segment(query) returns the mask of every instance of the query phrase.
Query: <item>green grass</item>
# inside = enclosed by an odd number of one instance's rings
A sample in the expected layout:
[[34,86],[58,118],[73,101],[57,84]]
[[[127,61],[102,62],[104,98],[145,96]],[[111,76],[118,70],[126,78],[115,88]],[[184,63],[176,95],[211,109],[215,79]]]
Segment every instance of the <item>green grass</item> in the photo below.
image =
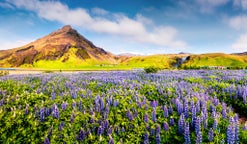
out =
[[152,66],[163,68],[170,68],[170,63],[172,62],[172,58],[170,56],[166,55],[152,55],[150,56],[139,56],[133,57],[127,60],[120,64],[121,65],[130,66],[128,67],[142,68]]
[[244,56],[231,55],[225,54],[205,54],[201,55],[195,55],[191,56],[191,59],[185,64],[183,65],[190,66],[229,66],[234,67],[236,66],[243,67],[247,66],[246,59]]

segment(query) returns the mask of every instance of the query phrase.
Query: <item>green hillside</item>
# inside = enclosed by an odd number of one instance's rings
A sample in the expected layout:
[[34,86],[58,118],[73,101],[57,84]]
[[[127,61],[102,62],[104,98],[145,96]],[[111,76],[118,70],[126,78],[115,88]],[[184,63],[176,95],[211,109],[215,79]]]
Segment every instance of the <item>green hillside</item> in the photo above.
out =
[[195,66],[199,67],[204,66],[222,66],[239,67],[246,67],[247,65],[247,56],[232,55],[220,53],[212,53],[214,54],[210,54],[192,55],[190,56],[190,60],[186,62],[183,66]]
[[120,65],[133,68],[142,68],[150,66],[154,66],[162,68],[171,68],[173,62],[175,62],[174,56],[168,55],[152,55],[148,56],[135,56],[128,59],[124,61],[119,64]]

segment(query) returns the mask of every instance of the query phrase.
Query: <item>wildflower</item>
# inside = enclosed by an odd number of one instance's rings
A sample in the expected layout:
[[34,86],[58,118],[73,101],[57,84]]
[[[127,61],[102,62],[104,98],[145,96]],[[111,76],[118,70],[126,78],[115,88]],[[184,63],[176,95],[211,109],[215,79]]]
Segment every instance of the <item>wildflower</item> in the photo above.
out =
[[53,117],[58,118],[59,118],[59,110],[56,104],[55,104],[53,108]]
[[78,140],[81,141],[85,138],[86,134],[85,135],[84,129],[81,128],[80,132],[79,133]]
[[50,144],[50,142],[49,138],[46,137],[44,140],[44,144]]
[[163,125],[164,126],[164,130],[167,131],[169,130],[169,126],[167,122],[165,121]]
[[101,126],[99,126],[97,133],[98,137],[99,136],[103,134],[103,130]]
[[167,118],[168,116],[168,110],[166,106],[165,105],[163,111],[164,109],[164,117]]
[[178,123],[178,133],[181,134],[183,133],[184,129],[184,115],[183,114],[181,115],[180,116]]
[[148,132],[145,132],[144,135],[144,141],[143,139],[144,143],[143,141],[144,144],[149,144],[149,137]]
[[40,121],[43,122],[44,122],[45,116],[45,108],[40,108]]
[[212,128],[211,127],[208,133],[208,138],[209,142],[212,142],[214,139],[214,132]]
[[148,121],[148,115],[149,114],[145,113],[144,118],[144,122],[147,123]]
[[202,133],[203,132],[199,131],[196,138],[196,144],[201,144],[202,142]]
[[153,110],[152,113],[152,121],[155,122],[156,122],[156,110]]
[[190,134],[189,123],[187,122],[185,122],[184,135],[185,142],[186,144],[190,144],[191,143],[190,140]]
[[160,134],[161,133],[156,134],[155,140],[156,138],[156,144],[160,144],[161,141]]
[[173,126],[174,126],[175,122],[174,123],[174,118],[170,118],[170,125]]

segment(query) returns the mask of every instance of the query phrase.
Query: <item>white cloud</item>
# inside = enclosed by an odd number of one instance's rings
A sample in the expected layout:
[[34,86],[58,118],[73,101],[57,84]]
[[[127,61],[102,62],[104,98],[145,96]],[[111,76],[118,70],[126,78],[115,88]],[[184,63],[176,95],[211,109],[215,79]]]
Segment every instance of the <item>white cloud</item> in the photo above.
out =
[[234,6],[236,6],[242,8],[243,10],[247,10],[247,0],[234,0],[233,2]]
[[196,0],[196,2],[200,7],[200,11],[204,13],[212,13],[216,7],[218,7],[224,5],[228,2],[230,1],[228,0]]
[[140,15],[138,15],[134,18],[130,18],[122,14],[118,14],[110,13],[111,18],[103,16],[108,12],[102,9],[98,8],[92,10],[92,14],[96,14],[97,12],[97,16],[92,16],[88,10],[82,8],[72,9],[71,10],[68,6],[57,1],[48,1],[26,0],[7,0],[8,3],[14,5],[18,8],[23,8],[27,10],[35,12],[40,17],[52,21],[56,21],[60,22],[64,24],[69,24],[79,26],[90,31],[94,31],[94,32],[111,34],[121,36],[128,40],[137,41],[143,43],[147,43],[161,46],[172,47],[178,47],[182,48],[186,47],[186,43],[176,38],[178,32],[174,27],[168,26],[159,26],[147,27],[148,24],[152,24],[151,20]]
[[232,43],[232,48],[239,51],[247,51],[247,34],[243,34],[245,35],[241,35],[239,39],[237,39],[237,40],[233,45]]
[[229,19],[229,25],[233,28],[237,30],[247,30],[247,26],[246,28],[247,24],[247,16],[246,15],[243,15],[239,16],[233,17]]
[[93,14],[100,15],[105,15],[109,14],[109,12],[103,9],[96,7],[91,10]]

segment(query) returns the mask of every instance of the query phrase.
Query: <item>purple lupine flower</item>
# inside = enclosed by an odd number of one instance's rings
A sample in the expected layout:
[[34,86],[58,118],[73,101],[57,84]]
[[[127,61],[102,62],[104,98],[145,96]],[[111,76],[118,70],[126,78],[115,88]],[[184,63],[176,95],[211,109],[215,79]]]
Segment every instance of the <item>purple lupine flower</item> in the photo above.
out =
[[56,104],[53,106],[53,117],[54,117],[58,119],[59,117],[59,110]]
[[227,143],[230,144],[234,143],[234,141],[232,141],[232,126],[230,124],[227,128]]
[[97,131],[97,135],[99,136],[103,134],[103,130],[101,126],[100,125]]
[[63,131],[62,130],[65,125],[65,123],[64,122],[60,122],[59,126],[58,130],[59,128],[59,131]]
[[214,119],[213,128],[215,131],[217,128],[218,124],[218,120],[216,119]]
[[244,103],[245,104],[247,104],[246,98],[247,96],[247,90],[244,90],[244,92],[242,96]]
[[145,113],[144,118],[144,122],[147,123],[148,123],[148,115],[149,114]]
[[234,115],[237,117],[235,118],[234,116],[235,120],[235,140],[238,144],[239,142],[239,133],[240,129],[239,126],[238,115]]
[[110,138],[108,144],[114,144],[114,141],[112,137],[110,135]]
[[43,122],[44,122],[45,116],[45,108],[40,108],[40,115],[39,113],[40,117],[40,121]]
[[104,122],[104,127],[106,130],[109,126],[109,122],[110,121],[106,120]]
[[213,101],[213,102],[215,106],[217,106],[219,102],[219,101],[215,95]]
[[164,129],[165,131],[169,131],[169,126],[167,122],[165,121],[163,125],[164,127]]
[[186,119],[189,118],[189,109],[188,102],[189,101],[185,100],[184,105],[184,114]]
[[136,109],[134,112],[134,117],[138,117],[138,111]]
[[112,133],[112,126],[110,126],[107,131],[107,135],[111,135]]
[[172,116],[173,110],[172,105],[170,105],[168,109],[169,114],[171,114]]
[[24,113],[26,115],[28,115],[28,109],[29,105],[27,103]]
[[189,123],[187,122],[185,122],[185,124],[184,128],[185,126],[184,130],[184,134],[185,144],[190,144],[191,143],[190,138],[190,134]]
[[105,108],[104,103],[104,98],[102,96],[99,100],[100,108],[101,111],[104,110],[104,106]]
[[208,138],[209,142],[212,142],[214,139],[214,132],[212,128],[211,127],[208,133]]
[[70,120],[71,123],[73,123],[75,118],[74,111],[71,115]]
[[56,99],[56,93],[54,92],[51,93],[52,99],[52,100]]
[[160,144],[161,140],[160,135],[160,133],[157,133],[155,138],[156,140],[156,144]]
[[198,136],[198,132],[202,131],[201,130],[200,128],[201,124],[201,121],[200,116],[198,116],[195,123],[195,131]]
[[181,115],[180,116],[178,123],[178,133],[181,134],[184,132],[184,115],[183,114]]
[[74,92],[70,92],[71,94],[72,99],[76,99],[77,98],[77,94]]
[[67,109],[68,103],[65,102],[64,101],[61,105],[63,111],[65,111]]
[[151,128],[150,130],[150,134],[152,137],[155,133],[155,129]]
[[170,118],[170,125],[173,126],[174,126],[175,122],[174,123],[174,118]]
[[123,127],[122,126],[121,132],[124,133],[125,132],[125,128]]
[[182,103],[178,101],[177,105],[177,109],[178,115],[181,115],[183,112],[183,103]]
[[203,132],[199,131],[196,138],[196,144],[202,144],[202,133]]
[[51,108],[46,108],[45,114],[47,117],[51,115],[49,114],[51,114],[52,110]]
[[222,108],[222,117],[223,119],[227,118],[227,113],[225,108]]
[[163,110],[164,112],[164,117],[167,118],[168,116],[168,110],[166,106],[165,105]]
[[196,120],[196,107],[193,107],[192,110],[192,127],[194,127]]
[[153,109],[152,114],[152,121],[155,122],[156,122],[156,111],[157,110]]
[[113,107],[117,107],[119,104],[119,100],[114,100]]
[[86,133],[85,133],[84,129],[81,128],[80,132],[79,133],[78,140],[81,141],[86,137]]
[[44,144],[50,144],[50,141],[48,137],[47,136],[44,140]]
[[73,107],[71,108],[76,109],[76,103],[73,99],[72,106]]
[[78,105],[78,110],[81,111],[83,110],[83,105],[81,99]]
[[134,119],[133,116],[132,112],[131,112],[129,109],[126,113],[127,118],[131,121]]
[[149,136],[148,132],[145,132],[144,135],[143,143],[145,144],[149,144]]
[[161,128],[159,124],[156,124],[156,134],[159,133],[160,133],[161,129]]

